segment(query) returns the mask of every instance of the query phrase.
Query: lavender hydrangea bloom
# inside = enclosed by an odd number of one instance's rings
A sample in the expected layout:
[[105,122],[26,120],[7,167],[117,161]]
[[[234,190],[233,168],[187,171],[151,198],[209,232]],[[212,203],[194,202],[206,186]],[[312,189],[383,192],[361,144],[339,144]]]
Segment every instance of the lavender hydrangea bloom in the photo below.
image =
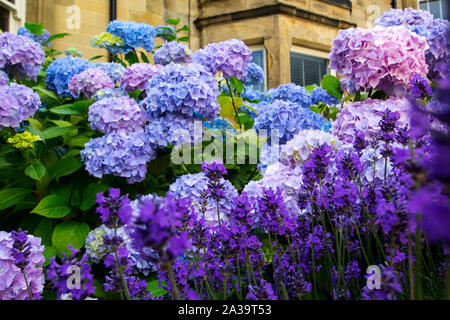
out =
[[315,87],[311,93],[311,101],[313,105],[317,105],[321,102],[327,105],[335,105],[340,103],[340,100],[335,98],[332,96],[328,94],[326,90],[320,87]]
[[[15,259],[12,253],[14,241],[12,233],[0,231],[0,268],[2,271],[0,274],[0,300],[24,300],[29,298],[26,284],[21,270],[15,264]],[[43,290],[45,279],[42,267],[45,261],[44,253],[44,247],[41,243],[41,239],[28,234],[26,240],[29,245],[29,254],[27,260],[28,262],[24,268],[25,275],[26,275],[28,284],[34,297],[39,297]]]
[[55,59],[49,66],[47,70],[46,83],[46,88],[56,93],[62,97],[70,97],[72,96],[69,90],[68,85],[71,79],[76,75],[84,71],[89,68],[93,67],[93,64],[86,60],[81,58],[75,58],[69,56]]
[[355,130],[363,131],[368,139],[374,138],[374,137],[377,132],[381,118],[383,112],[387,110],[394,112],[400,112],[400,118],[398,122],[399,128],[409,124],[408,112],[410,105],[406,99],[394,99],[392,98],[385,101],[371,99],[369,98],[362,102],[346,103],[341,111],[338,115],[336,121],[332,123],[331,133],[335,135],[345,142],[349,143],[353,143],[354,134]]
[[263,129],[267,129],[269,138],[270,136],[272,141],[276,134],[280,144],[284,144],[293,138],[293,136],[301,130],[312,129],[320,129],[326,121],[322,116],[307,109],[304,109],[301,105],[290,102],[276,100],[272,102],[262,102],[257,105],[258,116],[255,118],[254,127],[258,132]]
[[[111,236],[115,232],[104,225],[101,226],[90,232],[86,238],[85,249],[86,247],[86,253],[91,261],[95,263],[100,263],[109,254],[110,254],[108,246],[104,242],[105,236]],[[157,268],[156,264],[149,261],[144,254],[140,253],[133,249],[130,236],[128,235],[129,229],[126,227],[121,227],[117,229],[117,235],[123,239],[128,250],[132,269],[134,273],[141,273],[147,276],[150,272],[154,272]],[[132,207],[136,207],[137,201],[133,201]],[[146,255],[151,255],[151,252],[145,251]]]
[[99,68],[105,72],[114,83],[120,81],[122,75],[125,69],[120,63],[108,62],[99,62],[94,64],[95,68]]
[[101,89],[98,91],[97,91],[93,97],[96,101],[109,98],[117,98],[122,97],[127,95],[127,93],[120,88],[112,88],[114,89],[108,88],[104,88],[106,89]]
[[127,96],[116,98],[106,98],[98,101],[91,105],[88,112],[90,125],[93,130],[98,130],[106,134],[115,131],[123,131],[127,132],[136,131],[143,131],[143,126],[147,119],[145,110],[140,106],[139,106],[135,100]]
[[222,72],[224,78],[228,79],[234,76],[235,77],[242,80],[247,76],[247,66],[251,59],[251,50],[240,40],[232,39],[222,42],[209,44],[203,49],[197,50],[193,57],[193,61],[204,66],[211,74],[215,75],[218,71]]
[[156,35],[154,28],[150,25],[144,23],[128,22],[124,22],[115,20],[110,22],[106,30],[108,32],[112,34],[121,38],[123,42],[123,46],[119,48],[119,53],[123,53],[125,54],[141,47],[150,53],[154,47],[154,38]]
[[280,87],[269,89],[268,94],[272,100],[280,100],[288,102],[296,103],[300,105],[304,108],[309,109],[311,105],[311,97],[308,91],[304,88],[293,83],[283,85],[278,86]]
[[21,122],[34,115],[41,103],[39,96],[30,88],[14,83],[8,85],[0,86],[0,101],[3,101],[0,105],[0,126],[18,128]]
[[0,86],[4,86],[8,84],[9,82],[10,81],[8,76],[4,71],[0,70]]
[[153,146],[147,143],[143,132],[126,132],[121,131],[117,132],[113,132],[99,138],[92,139],[85,145],[85,149],[81,151],[81,156],[87,171],[92,175],[96,177],[101,178],[103,174],[111,174],[116,176],[125,177],[129,183],[134,183],[139,182],[145,179],[147,168],[147,163],[155,158],[156,154]]
[[339,138],[331,134],[318,130],[302,130],[289,141],[281,147],[280,160],[283,164],[292,168],[303,165],[306,160],[310,157],[311,150],[321,145],[326,144],[336,149],[340,148],[344,144],[339,139]]
[[[50,37],[50,33],[45,29],[44,29],[42,34],[39,36],[32,34],[28,29],[24,27],[20,27],[17,32],[17,35],[25,36],[31,39],[37,43],[41,45],[43,45],[48,41]],[[51,43],[47,45],[49,46],[52,44]]]
[[427,63],[429,67],[428,77],[433,81],[445,78],[448,73],[446,66],[450,58],[450,43],[449,32],[450,24],[448,21],[440,19],[433,19],[433,15],[427,11],[406,8],[405,10],[392,9],[383,13],[383,15],[375,21],[375,25],[387,27],[392,26],[403,26],[416,33],[426,38],[429,47],[425,53]]
[[[218,223],[217,208],[216,200],[208,196],[207,193],[209,179],[203,172],[195,174],[189,174],[181,176],[170,186],[169,191],[177,198],[183,198],[190,199],[196,211],[201,215],[203,215],[208,223],[214,225]],[[222,221],[226,220],[227,215],[231,212],[233,200],[238,194],[236,189],[229,181],[222,178],[220,181],[223,186],[224,197],[219,200],[219,209],[221,222]]]
[[167,65],[171,63],[171,62],[176,63],[188,63],[192,61],[192,52],[188,47],[183,44],[176,41],[172,41],[163,44],[160,48],[156,50],[153,57],[155,64],[163,65]]
[[[163,148],[170,144],[176,147],[182,146],[184,144],[192,145],[201,141],[202,128],[201,121],[197,121],[193,118],[186,117],[183,115],[170,113],[157,117],[149,116],[148,123],[145,127],[145,131],[148,142]],[[199,123],[199,128],[198,130],[195,123]]]
[[301,213],[297,205],[297,196],[302,184],[302,174],[300,167],[292,168],[277,161],[276,163],[269,165],[265,171],[263,178],[257,181],[250,181],[245,187],[243,191],[256,203],[258,198],[260,198],[264,193],[265,189],[280,190],[283,197],[284,206],[293,214],[299,214]]
[[264,82],[264,72],[262,68],[258,65],[256,63],[250,62],[247,66],[247,76],[244,78],[243,83],[250,86],[253,85],[258,85]]
[[100,69],[94,68],[90,68],[74,76],[70,81],[68,85],[69,90],[74,97],[79,97],[82,93],[87,99],[91,99],[99,90],[107,88],[114,89],[114,83],[104,71]]
[[146,63],[137,63],[128,67],[124,70],[120,80],[121,88],[127,92],[132,92],[138,89],[143,90],[147,89],[148,81],[162,70],[164,66],[158,65],[153,65]]
[[425,51],[428,47],[425,39],[401,26],[385,27],[378,26],[369,30],[358,28],[352,28],[340,31],[338,36],[333,42],[333,46],[330,55],[330,68],[335,69],[346,78],[354,81],[356,86],[366,90],[372,89],[383,90],[388,94],[400,97],[406,94],[408,85],[414,74],[427,75],[428,67],[425,61]]
[[205,70],[203,66],[194,63],[183,65],[171,63],[150,79],[146,92],[147,97],[143,102],[144,107],[148,110],[150,116],[156,118],[167,113],[181,114],[186,117],[201,116],[207,120],[214,120],[220,112],[220,108],[217,99],[219,91],[217,82],[213,76]]
[[3,69],[6,73],[11,74],[17,77],[23,77],[30,80],[36,80],[45,60],[45,55],[39,44],[27,37],[13,34],[6,32],[0,33],[0,69]]

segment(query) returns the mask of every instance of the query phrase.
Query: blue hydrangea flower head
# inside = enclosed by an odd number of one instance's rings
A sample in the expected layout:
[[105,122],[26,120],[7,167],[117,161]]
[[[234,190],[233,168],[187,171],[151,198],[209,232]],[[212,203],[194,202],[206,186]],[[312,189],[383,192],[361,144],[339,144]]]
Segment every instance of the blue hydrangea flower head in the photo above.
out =
[[281,85],[276,88],[268,90],[268,93],[272,101],[273,100],[281,100],[298,104],[307,109],[311,108],[311,96],[308,91],[304,88],[293,83],[289,83],[291,84]]
[[299,131],[309,129],[319,129],[327,122],[325,118],[318,114],[302,107],[301,105],[295,103],[279,100],[275,100],[272,102],[261,102],[255,106],[259,114],[255,117],[254,127],[258,132],[262,129],[267,130],[268,137],[272,138],[273,135],[277,135],[280,144],[284,144],[293,138]]
[[183,44],[176,41],[172,41],[163,44],[160,48],[155,51],[154,56],[154,60],[155,64],[163,65],[167,65],[172,62],[175,63],[188,63],[192,61],[192,52],[188,47]]
[[93,68],[93,64],[86,60],[81,58],[74,58],[70,56],[66,56],[55,60],[50,64],[47,70],[46,83],[46,89],[53,91],[62,97],[70,97],[72,96],[69,90],[68,85],[70,81],[75,75],[79,74],[89,68]]
[[147,142],[143,132],[131,132],[119,131],[110,133],[102,137],[92,139],[85,145],[85,149],[81,151],[81,157],[87,171],[95,177],[100,178],[105,174],[111,174],[115,176],[123,177],[127,179],[128,183],[135,183],[144,180],[146,176],[147,167],[147,163],[156,157],[156,153],[154,147]]
[[[48,41],[50,37],[50,33],[45,29],[44,29],[42,34],[38,37],[37,35],[31,34],[31,32],[27,29],[24,27],[20,27],[17,33],[18,35],[25,36],[31,39],[37,43],[41,45],[43,45]],[[46,46],[50,46],[52,44],[50,43]]]
[[143,23],[129,22],[124,22],[116,20],[111,22],[110,22],[106,30],[108,32],[118,37],[122,40],[124,45],[121,47],[119,47],[120,52],[125,54],[139,48],[142,48],[149,52],[151,52],[154,48],[154,38],[156,35],[155,29],[151,25]]
[[326,90],[320,87],[315,87],[311,93],[311,101],[313,105],[318,105],[320,102],[330,106],[335,105],[340,103],[340,101],[332,96],[328,94]]
[[258,65],[256,63],[250,62],[247,66],[247,75],[242,82],[246,85],[258,85],[264,82],[264,72],[262,68]]
[[146,92],[147,97],[143,102],[144,107],[148,110],[150,116],[156,118],[166,113],[181,114],[187,117],[200,116],[207,120],[214,120],[220,112],[220,108],[217,99],[219,92],[218,84],[216,80],[203,66],[193,63],[185,65],[171,63],[150,79]]

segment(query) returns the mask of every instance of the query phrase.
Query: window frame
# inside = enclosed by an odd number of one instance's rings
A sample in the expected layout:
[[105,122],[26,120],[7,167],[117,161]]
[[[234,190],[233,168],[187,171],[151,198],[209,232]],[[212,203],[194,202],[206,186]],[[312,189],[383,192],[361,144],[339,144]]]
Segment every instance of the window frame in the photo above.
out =
[[249,46],[249,48],[252,52],[257,51],[262,51],[263,53],[263,64],[264,82],[264,90],[267,90],[268,82],[268,78],[267,59],[267,51],[264,45],[252,45],[254,46]]
[[9,12],[9,28],[8,32],[13,33],[17,33],[18,29],[24,25],[26,17],[26,0],[15,0],[15,3],[12,3],[6,0],[0,0],[0,6],[8,10]]
[[[329,56],[329,52],[324,51],[310,48],[306,47],[302,47],[297,45],[293,45],[291,48],[290,53],[297,53],[303,55],[309,56],[314,58],[323,59],[325,60],[326,67],[326,71],[325,73],[326,75],[330,74],[336,76],[336,71],[329,68],[330,61]],[[292,72],[291,74],[291,83],[292,81]]]
[[[426,7],[426,11],[430,12],[431,14],[430,7],[430,0],[417,0],[417,6],[421,11],[420,7],[421,3],[425,3],[427,8]],[[443,13],[442,0],[437,0],[439,4],[440,14],[440,16],[439,17],[435,17],[433,18],[438,18],[446,20],[443,17]]]

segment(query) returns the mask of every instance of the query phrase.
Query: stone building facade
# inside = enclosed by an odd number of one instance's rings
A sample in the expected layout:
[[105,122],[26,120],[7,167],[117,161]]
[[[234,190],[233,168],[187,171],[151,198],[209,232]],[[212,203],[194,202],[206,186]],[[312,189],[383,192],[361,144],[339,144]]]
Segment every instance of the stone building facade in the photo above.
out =
[[[302,85],[317,83],[323,74],[330,72],[327,67],[327,60],[332,41],[337,35],[339,30],[351,27],[371,27],[373,22],[385,11],[393,7],[400,8],[409,7],[418,8],[419,0],[114,0],[26,0],[26,21],[41,22],[52,33],[68,32],[72,35],[54,42],[55,49],[62,51],[71,45],[82,50],[87,58],[103,54],[100,49],[91,48],[89,42],[94,35],[104,31],[113,14],[118,20],[143,22],[155,25],[163,24],[168,18],[181,18],[180,25],[186,24],[191,28],[189,46],[194,50],[213,42],[221,41],[231,38],[243,40],[254,52],[254,60],[263,67],[266,73],[266,86],[270,88],[292,81]],[[115,14],[110,12],[111,5],[114,1],[116,6]]]

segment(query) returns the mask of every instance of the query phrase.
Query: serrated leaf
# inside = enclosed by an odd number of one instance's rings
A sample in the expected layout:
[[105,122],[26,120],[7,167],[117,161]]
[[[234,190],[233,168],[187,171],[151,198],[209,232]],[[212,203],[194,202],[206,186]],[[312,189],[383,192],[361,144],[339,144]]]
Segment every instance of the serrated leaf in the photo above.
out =
[[79,159],[71,158],[67,158],[59,161],[53,166],[49,169],[49,173],[50,179],[57,179],[61,177],[69,175],[75,172],[82,167],[82,163]]
[[321,83],[321,87],[327,91],[327,93],[336,98],[340,100],[342,99],[343,92],[342,91],[341,85],[339,79],[332,75],[325,75],[322,80]]
[[29,117],[27,120],[29,123],[31,125],[29,126],[38,130],[42,130],[44,128],[43,124],[39,121],[33,118]]
[[69,140],[68,143],[69,146],[82,147],[84,148],[85,144],[90,141],[91,138],[83,135],[79,135]]
[[38,36],[42,35],[44,32],[44,28],[42,24],[40,23],[35,23],[25,22],[24,27],[32,34]]
[[45,248],[43,254],[45,258],[45,262],[43,266],[44,267],[48,266],[50,263],[50,258],[55,257],[56,255],[56,249],[52,246],[45,246]]
[[57,33],[59,34],[54,34],[50,36],[50,37],[44,44],[45,46],[54,40],[63,38],[67,36],[71,36],[70,35],[69,33]]
[[230,82],[232,85],[236,90],[239,94],[243,91],[244,87],[244,86],[241,80],[240,80],[235,77],[231,77],[230,80]]
[[180,21],[180,18],[175,18],[177,19],[169,19],[165,21],[168,23],[168,24],[176,26]]
[[55,221],[51,219],[43,218],[39,217],[40,221],[35,228],[33,232],[33,235],[42,239],[41,243],[47,247],[47,246],[51,246],[52,242],[51,236],[53,231],[53,228],[55,224]]
[[46,89],[39,86],[34,87],[32,89],[36,91],[42,95],[46,96],[57,101],[59,101],[59,100],[56,94],[52,91]]
[[98,193],[102,193],[109,189],[109,186],[104,184],[98,183],[93,183],[88,186],[84,192],[82,197],[80,209],[83,211],[87,211],[88,210],[96,203],[97,195]]
[[89,227],[86,223],[74,221],[67,221],[56,225],[53,231],[52,238],[52,245],[56,248],[57,254],[61,254],[62,252],[71,253],[67,246],[70,244],[76,249],[80,249],[83,247],[86,238],[90,231]]
[[189,37],[188,36],[184,36],[179,38],[178,37],[178,41],[183,42],[189,42]]
[[60,115],[83,115],[84,113],[80,110],[76,108],[74,104],[65,104],[67,105],[63,105],[55,107],[49,109],[50,112]]
[[90,62],[103,58],[103,55],[99,55],[95,56],[89,59]]
[[71,209],[68,203],[68,200],[60,196],[56,195],[51,195],[42,199],[36,207],[31,212],[41,215],[48,218],[62,218],[66,216],[66,215],[70,213]]
[[305,86],[305,88],[311,95],[312,91],[318,86],[316,84],[312,84],[312,85]]
[[27,197],[27,196],[33,191],[28,189],[22,188],[7,188],[9,189],[4,189],[0,191],[0,211],[11,207],[15,205]]
[[25,174],[35,180],[39,181],[42,179],[46,172],[46,168],[45,167],[39,160],[35,159],[36,160],[32,160],[30,166],[28,166],[25,170]]
[[59,137],[66,134],[71,132],[77,129],[77,127],[75,126],[72,126],[68,127],[52,127],[48,128],[43,131],[42,130],[42,135],[43,135],[45,139],[50,139],[54,138]]

